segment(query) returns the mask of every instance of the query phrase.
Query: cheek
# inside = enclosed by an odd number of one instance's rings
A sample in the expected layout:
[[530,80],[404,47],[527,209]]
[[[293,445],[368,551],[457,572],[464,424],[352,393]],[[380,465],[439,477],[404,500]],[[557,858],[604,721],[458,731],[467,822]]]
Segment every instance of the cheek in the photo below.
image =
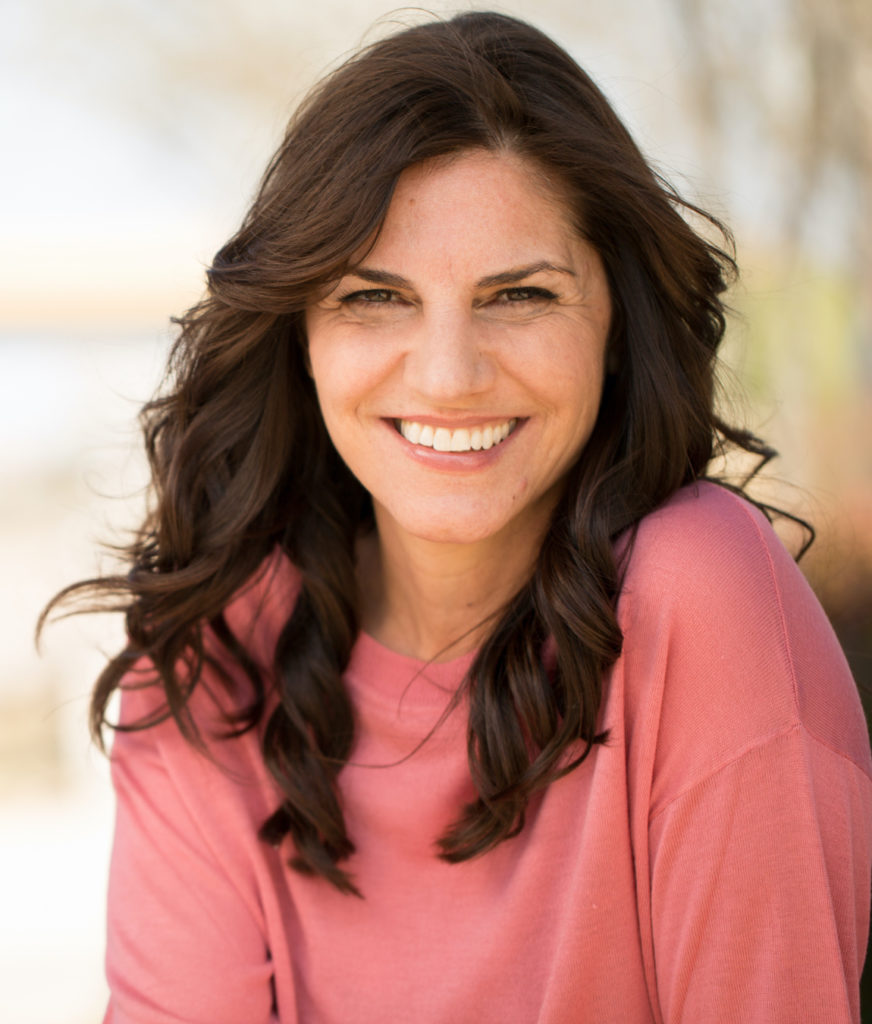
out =
[[376,339],[342,338],[323,338],[316,336],[309,342],[309,358],[312,375],[320,394],[345,395],[363,394],[377,387],[390,371],[391,357],[389,347],[378,343]]
[[310,340],[309,349],[309,366],[321,404],[330,404],[341,399],[342,395],[349,389],[350,379],[354,376],[343,370],[343,362],[342,346],[316,337]]
[[598,407],[605,378],[605,353],[597,347],[585,347],[578,344],[554,346],[547,352],[541,352],[538,359],[531,366],[526,376],[530,388],[539,394],[544,404],[569,416],[588,413],[592,407]]
[[336,426],[341,420],[342,410],[347,401],[344,392],[342,376],[329,358],[326,358],[323,348],[311,345],[309,352],[310,371],[313,380],[321,414],[331,438],[336,442]]
[[310,365],[321,413],[329,434],[339,451],[349,451],[359,440],[356,430],[364,425],[364,417],[369,412],[377,414],[377,398],[382,377],[377,366],[360,358],[360,351],[349,352],[342,346],[315,344],[310,347]]

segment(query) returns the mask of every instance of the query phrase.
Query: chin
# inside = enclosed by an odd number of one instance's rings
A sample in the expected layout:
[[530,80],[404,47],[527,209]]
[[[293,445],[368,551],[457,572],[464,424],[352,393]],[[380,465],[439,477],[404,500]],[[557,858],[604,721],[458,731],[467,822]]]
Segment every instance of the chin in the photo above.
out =
[[529,512],[515,508],[501,510],[494,501],[482,503],[476,502],[469,504],[453,501],[442,504],[428,502],[426,508],[402,508],[379,517],[380,529],[388,529],[418,540],[436,544],[455,545],[470,545],[479,544],[502,536],[507,539],[526,527],[536,531],[536,524],[529,521]]
[[480,523],[468,524],[461,521],[440,519],[427,522],[418,521],[414,523],[399,524],[401,531],[422,541],[450,545],[468,545],[482,542],[499,533],[499,527]]
[[472,545],[484,542],[494,535],[489,532],[478,532],[454,530],[433,530],[420,538],[432,543],[456,546]]

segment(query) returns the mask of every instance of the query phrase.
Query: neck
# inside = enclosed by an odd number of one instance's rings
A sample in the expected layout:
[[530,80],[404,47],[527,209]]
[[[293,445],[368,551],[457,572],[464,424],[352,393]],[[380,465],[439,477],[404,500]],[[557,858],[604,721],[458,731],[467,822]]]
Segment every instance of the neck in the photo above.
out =
[[363,628],[378,641],[396,652],[425,660],[442,661],[454,658],[478,647],[492,627],[495,618],[532,573],[544,530],[531,534],[529,529],[519,536],[491,538],[477,544],[446,544],[427,541],[384,527],[363,539],[358,550],[358,572],[362,602],[361,615]]

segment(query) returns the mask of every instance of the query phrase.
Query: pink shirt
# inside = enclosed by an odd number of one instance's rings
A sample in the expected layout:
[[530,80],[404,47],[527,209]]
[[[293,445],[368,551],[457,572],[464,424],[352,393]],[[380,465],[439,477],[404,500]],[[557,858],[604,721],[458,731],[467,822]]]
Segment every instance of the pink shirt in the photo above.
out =
[[[110,886],[107,965],[112,999],[105,1019],[112,1024],[310,1024],[528,1024],[857,1022],[859,976],[867,940],[872,819],[872,767],[863,713],[841,651],[805,581],[760,514],[721,488],[706,484],[684,490],[642,523],[619,608],[625,651],[607,676],[601,720],[610,740],[533,802],[523,832],[480,858],[449,866],[435,857],[433,843],[473,794],[466,760],[463,704],[420,748],[472,658],[425,666],[360,635],[346,677],[359,719],[359,739],[340,780],[348,828],[358,850],[347,864],[366,898],[359,900],[285,867],[289,850],[276,851],[256,839],[256,830],[277,804],[254,735],[208,744],[221,768],[186,744],[172,722],[116,738],[112,758],[118,813]],[[280,559],[227,612],[234,630],[264,659],[293,604],[296,576]],[[191,707],[206,732],[219,720],[220,687],[198,688]],[[159,691],[151,687],[125,692],[123,718],[132,721],[159,703]]]

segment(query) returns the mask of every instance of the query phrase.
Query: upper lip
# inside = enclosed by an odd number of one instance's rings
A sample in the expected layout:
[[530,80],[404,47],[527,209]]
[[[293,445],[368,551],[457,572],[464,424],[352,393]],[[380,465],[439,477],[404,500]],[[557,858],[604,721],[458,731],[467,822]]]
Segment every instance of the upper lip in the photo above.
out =
[[454,417],[446,417],[411,414],[406,414],[388,418],[397,423],[402,421],[419,423],[437,428],[442,427],[450,429],[455,429],[481,427],[517,420],[519,421],[523,418],[512,414],[496,413],[492,414],[479,414]]

